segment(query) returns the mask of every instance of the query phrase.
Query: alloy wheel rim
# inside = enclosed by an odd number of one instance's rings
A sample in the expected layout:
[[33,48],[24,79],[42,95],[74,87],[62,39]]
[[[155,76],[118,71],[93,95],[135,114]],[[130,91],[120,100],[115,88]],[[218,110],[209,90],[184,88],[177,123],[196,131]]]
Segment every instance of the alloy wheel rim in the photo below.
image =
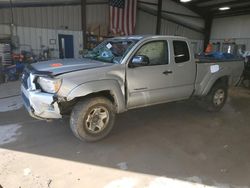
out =
[[109,114],[108,110],[104,107],[103,106],[99,106],[92,109],[91,110],[88,114],[87,117],[85,124],[86,129],[90,132],[96,134],[102,131],[107,125],[109,121]]
[[219,106],[224,102],[225,98],[225,94],[224,90],[220,89],[218,89],[215,93],[213,101],[216,106]]

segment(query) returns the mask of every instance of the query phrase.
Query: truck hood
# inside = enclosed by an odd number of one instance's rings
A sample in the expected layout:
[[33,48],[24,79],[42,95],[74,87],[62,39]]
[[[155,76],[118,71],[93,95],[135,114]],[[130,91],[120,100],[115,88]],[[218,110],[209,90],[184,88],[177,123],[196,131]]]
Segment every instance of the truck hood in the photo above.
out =
[[49,73],[54,76],[57,75],[75,71],[82,70],[97,68],[114,65],[111,63],[106,63],[94,60],[83,58],[85,59],[62,59],[46,61],[36,63],[32,64],[32,68],[40,73],[45,72]]

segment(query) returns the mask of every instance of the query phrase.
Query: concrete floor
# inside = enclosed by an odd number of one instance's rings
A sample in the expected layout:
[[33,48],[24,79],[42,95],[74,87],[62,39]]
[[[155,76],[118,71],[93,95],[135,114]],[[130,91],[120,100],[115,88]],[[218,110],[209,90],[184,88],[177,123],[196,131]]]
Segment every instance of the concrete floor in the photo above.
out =
[[0,185],[5,188],[18,187],[89,187],[124,187],[128,188],[141,187],[157,188],[166,187],[250,187],[250,90],[239,89],[231,89],[229,99],[224,109],[218,113],[208,113],[192,102],[183,102],[171,103],[127,112],[118,116],[114,130],[106,139],[96,143],[84,143],[75,138],[68,127],[68,119],[50,122],[39,121],[30,118],[23,108],[17,110],[0,113],[0,133],[9,136],[0,143]]

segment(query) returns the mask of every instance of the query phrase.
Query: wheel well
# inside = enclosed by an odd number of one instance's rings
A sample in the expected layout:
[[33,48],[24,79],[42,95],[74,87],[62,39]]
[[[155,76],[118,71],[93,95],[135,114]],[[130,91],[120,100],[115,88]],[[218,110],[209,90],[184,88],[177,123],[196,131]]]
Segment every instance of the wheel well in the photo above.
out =
[[224,76],[216,80],[213,86],[220,83],[225,84],[227,87],[229,84],[229,77],[228,76]]
[[114,97],[111,92],[112,91],[106,90],[104,91],[103,91],[92,93],[89,94],[84,96],[78,97],[70,101],[66,101],[59,104],[59,106],[61,110],[61,114],[70,114],[75,104],[79,101],[87,98],[94,97],[104,97],[108,99],[116,106],[116,103]]
[[115,104],[115,100],[113,95],[112,95],[111,91],[107,90],[103,91],[97,92],[96,93],[92,93],[82,97],[79,97],[80,99],[88,97],[99,97],[97,96],[101,97],[101,96],[106,98],[110,100],[113,104]]

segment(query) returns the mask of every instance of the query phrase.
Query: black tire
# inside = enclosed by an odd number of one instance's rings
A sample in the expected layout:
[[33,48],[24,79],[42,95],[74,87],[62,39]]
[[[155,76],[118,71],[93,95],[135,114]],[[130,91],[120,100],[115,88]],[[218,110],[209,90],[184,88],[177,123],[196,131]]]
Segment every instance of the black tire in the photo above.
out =
[[[222,83],[219,83],[215,84],[207,95],[204,99],[204,106],[207,111],[212,112],[217,112],[221,110],[225,104],[228,96],[228,86],[226,84]],[[220,97],[217,96],[219,95]]]
[[[115,111],[114,106],[111,101],[103,97],[96,97],[92,98],[87,98],[84,100],[78,102],[74,107],[71,113],[70,120],[70,126],[72,131],[76,137],[83,141],[92,142],[100,140],[107,136],[113,128],[115,119]],[[102,122],[102,124],[104,120],[105,121],[104,126],[102,129],[98,128],[95,124],[98,124],[98,122]],[[106,120],[105,118],[101,120],[100,115],[102,113],[108,114]],[[100,110],[104,111],[99,113],[98,112],[99,116],[94,114],[97,114],[95,113],[96,109],[100,109]],[[97,127],[93,128],[92,124]]]
[[248,88],[250,88],[250,80],[242,80],[242,82],[241,82],[243,87]]

